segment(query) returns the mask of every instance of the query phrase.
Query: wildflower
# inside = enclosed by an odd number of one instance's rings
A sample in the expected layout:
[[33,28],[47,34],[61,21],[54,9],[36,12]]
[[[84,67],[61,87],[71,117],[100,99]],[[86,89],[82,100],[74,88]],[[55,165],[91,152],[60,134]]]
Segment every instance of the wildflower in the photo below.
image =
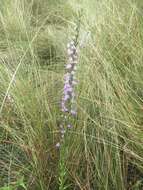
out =
[[[62,102],[62,111],[64,112],[68,111],[66,110],[68,109],[69,112],[70,110],[70,106],[72,106],[73,99],[74,95],[74,85],[78,83],[75,80],[75,72],[77,68],[76,66],[77,62],[77,49],[74,41],[71,41],[71,42],[67,44],[68,60],[68,62],[66,66],[67,72],[64,77],[64,86]],[[69,107],[66,107],[67,105]],[[68,108],[67,109],[66,109],[64,108]]]
[[[62,117],[62,119],[64,123],[60,127],[61,138],[63,139],[66,132],[66,130],[63,125],[66,125],[68,129],[70,129],[74,126],[71,125],[66,123],[70,121],[70,118],[77,116],[77,111],[75,103],[76,103],[75,96],[76,98],[75,91],[75,85],[77,85],[77,81],[75,76],[77,68],[78,59],[78,55],[77,44],[78,46],[77,40],[78,36],[79,35],[75,36],[71,42],[67,44],[67,51],[68,59],[67,63],[65,67],[67,72],[66,73],[64,76],[64,80],[63,95],[61,105],[61,111],[63,112]],[[88,40],[87,39],[85,40],[89,34],[86,34],[84,38],[79,45],[79,48],[83,47],[84,41]],[[57,143],[56,146],[58,148],[60,147],[60,143]]]
[[[71,42],[67,44],[67,49],[68,61],[65,67],[67,72],[66,73],[64,76],[64,80],[63,95],[61,105],[61,111],[63,112],[62,117],[64,120],[64,122],[67,122],[67,117],[67,113],[69,113],[73,116],[77,115],[76,109],[73,109],[74,106],[75,108],[75,90],[74,88],[77,83],[75,75],[76,74],[77,66],[77,57],[78,59],[77,48],[75,42],[76,41],[71,41]],[[66,131],[63,126],[64,125],[60,125],[60,131],[62,140],[63,139],[66,132]],[[67,126],[68,129],[72,128],[72,126],[73,125],[69,124]],[[60,143],[57,143],[56,146],[58,148],[60,147]]]

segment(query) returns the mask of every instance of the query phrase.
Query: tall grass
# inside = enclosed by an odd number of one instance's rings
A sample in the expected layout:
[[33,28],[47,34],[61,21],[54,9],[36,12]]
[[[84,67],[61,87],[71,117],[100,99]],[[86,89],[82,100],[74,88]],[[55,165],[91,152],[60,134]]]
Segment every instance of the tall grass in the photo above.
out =
[[143,21],[142,8],[143,4],[141,1],[127,0],[105,0],[99,1],[95,0],[69,1],[22,0],[24,1],[12,0],[1,0],[0,3],[0,186],[14,186],[21,177],[24,177],[24,182],[29,190],[55,190],[59,189],[59,176],[62,176],[62,167],[59,171],[60,152],[55,146],[59,138],[58,126],[61,121],[60,114],[60,102],[62,94],[63,83],[64,65],[66,62],[66,45],[73,32],[73,27],[75,27],[78,11],[83,10],[83,18],[81,22],[80,38],[89,30],[91,34],[89,40],[85,48],[81,50],[77,73],[78,79],[77,96],[78,115],[73,128],[70,132],[66,142],[66,146],[68,153],[64,159],[64,169],[66,173],[63,189],[76,190],[114,190],[143,189],[143,164],[142,127],[143,95],[142,90],[143,82],[143,63]]

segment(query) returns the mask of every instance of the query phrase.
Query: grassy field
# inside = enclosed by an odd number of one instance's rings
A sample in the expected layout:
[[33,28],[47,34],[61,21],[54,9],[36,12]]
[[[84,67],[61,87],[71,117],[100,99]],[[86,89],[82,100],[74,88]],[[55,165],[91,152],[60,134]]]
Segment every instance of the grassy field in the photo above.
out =
[[[0,0],[0,190],[19,190],[21,189],[30,190],[143,190],[143,11],[143,2],[139,0],[19,0]],[[71,120],[73,127],[67,132],[63,145],[57,149],[56,144],[60,139],[59,123],[63,122],[61,116],[61,111],[60,104],[62,97],[63,85],[63,79],[65,71],[65,65],[67,62],[67,43],[69,43],[75,33],[74,29],[77,25],[80,12],[81,14],[78,40],[81,41],[87,32],[90,34],[83,48],[80,48],[76,74],[78,83],[76,89],[77,118]]]

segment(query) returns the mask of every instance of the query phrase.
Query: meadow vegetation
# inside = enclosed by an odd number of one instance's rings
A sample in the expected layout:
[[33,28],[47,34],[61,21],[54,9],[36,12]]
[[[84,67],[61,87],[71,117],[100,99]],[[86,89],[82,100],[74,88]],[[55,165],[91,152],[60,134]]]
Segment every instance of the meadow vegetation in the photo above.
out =
[[[0,0],[0,184],[1,190],[14,190],[18,189],[37,190],[138,190],[143,190],[143,12],[143,2],[139,0],[39,0]],[[63,78],[65,71],[64,65],[67,63],[67,44],[74,33],[74,28],[77,22],[79,12],[83,12],[80,27],[79,40],[83,37],[86,32],[90,32],[90,35],[84,48],[81,49],[77,69],[77,78],[78,82],[76,90],[77,94],[77,102],[78,114],[66,139],[66,148],[61,150],[56,148],[56,144],[60,138],[59,133],[59,124],[61,121],[61,111],[60,104],[63,88]],[[59,165],[60,155],[63,155],[64,165]]]

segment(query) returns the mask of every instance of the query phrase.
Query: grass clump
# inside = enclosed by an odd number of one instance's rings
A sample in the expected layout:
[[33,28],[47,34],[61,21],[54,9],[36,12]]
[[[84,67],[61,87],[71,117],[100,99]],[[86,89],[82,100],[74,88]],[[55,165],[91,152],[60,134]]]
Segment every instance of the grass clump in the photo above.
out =
[[[125,190],[134,189],[141,190],[143,186],[142,175],[143,177],[142,118],[142,105],[143,101],[142,90],[143,68],[142,64],[143,36],[143,17],[141,11],[142,4],[141,1],[124,1],[110,0],[94,1],[78,1],[73,0],[69,1],[45,1],[29,0],[19,1],[1,0],[0,13],[0,132],[0,187],[18,188],[16,184],[19,179],[22,179],[23,188],[33,190],[54,190],[75,189],[88,190],[92,189],[107,190]],[[59,125],[61,122],[61,116],[60,103],[62,95],[64,68],[66,61],[66,45],[71,35],[76,24],[77,15],[79,10],[83,12],[79,37],[82,38],[86,32],[90,31],[90,36],[86,45],[80,52],[80,57],[78,65],[77,74],[78,85],[77,88],[77,103],[78,115],[73,124],[73,129],[69,132],[64,151],[61,158],[60,152],[55,146],[59,139]],[[59,179],[62,180],[59,186]],[[62,160],[60,165],[60,157]]]

